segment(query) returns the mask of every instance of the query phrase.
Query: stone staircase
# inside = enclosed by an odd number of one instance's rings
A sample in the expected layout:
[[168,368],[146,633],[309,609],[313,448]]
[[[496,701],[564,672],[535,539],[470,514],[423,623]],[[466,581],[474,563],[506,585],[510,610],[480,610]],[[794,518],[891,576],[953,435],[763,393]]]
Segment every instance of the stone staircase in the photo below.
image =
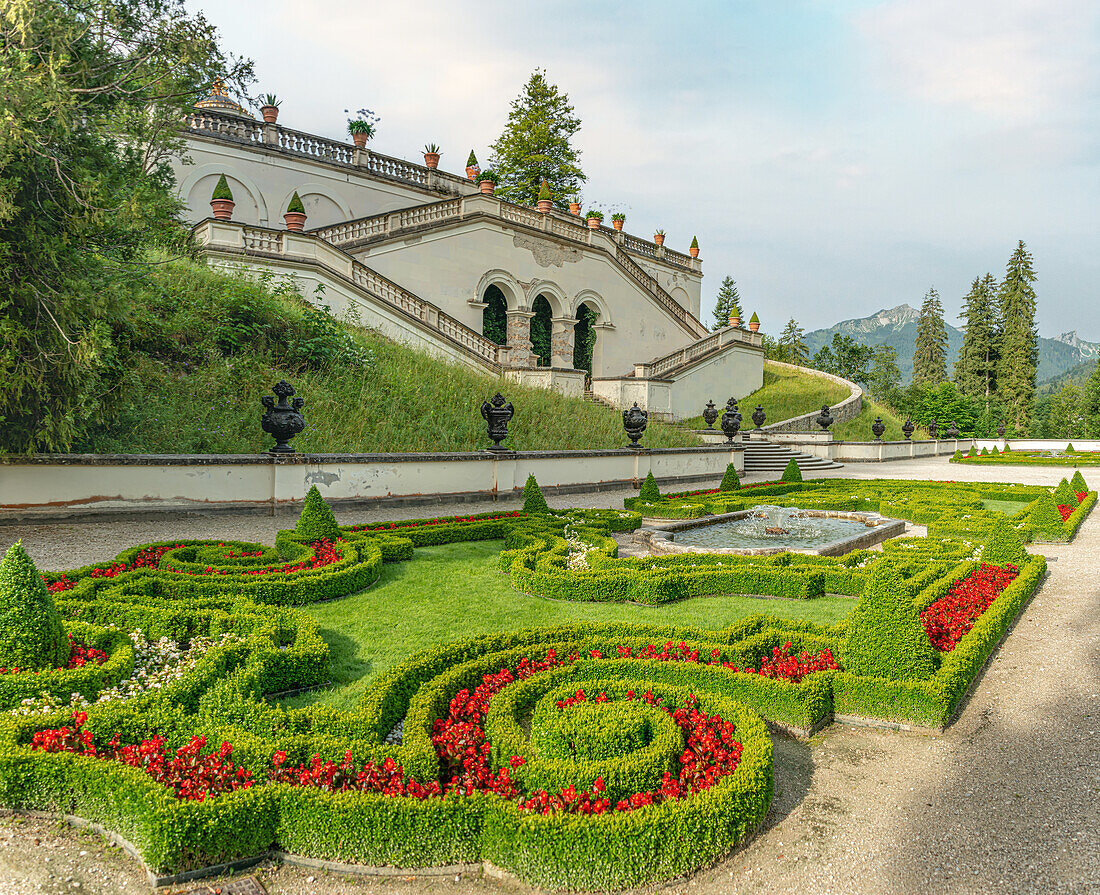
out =
[[583,399],[588,403],[607,408],[618,410],[619,408],[610,401],[586,389],[583,395]]
[[795,460],[804,477],[811,477],[821,470],[842,468],[842,464],[829,460],[801,453],[777,444],[755,440],[747,440],[745,444],[745,475],[760,475],[766,479],[778,479],[785,469],[791,459]]

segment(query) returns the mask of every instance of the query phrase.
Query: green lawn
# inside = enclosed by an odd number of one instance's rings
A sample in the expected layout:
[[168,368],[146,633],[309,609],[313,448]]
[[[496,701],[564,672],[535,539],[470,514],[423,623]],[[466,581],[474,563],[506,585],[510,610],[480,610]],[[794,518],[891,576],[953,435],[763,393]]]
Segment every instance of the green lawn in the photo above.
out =
[[786,618],[799,618],[830,625],[846,617],[856,602],[850,598],[826,597],[805,601],[729,596],[700,598],[654,607],[630,605],[553,602],[516,593],[497,566],[502,540],[456,544],[417,549],[411,561],[385,565],[380,580],[370,589],[345,599],[306,608],[319,622],[332,651],[334,688],[286,700],[288,707],[319,703],[349,710],[366,691],[373,677],[411,654],[440,643],[490,632],[578,621],[633,621],[718,628],[743,617],[764,612]]
[[1026,502],[1007,501],[990,499],[986,499],[982,501],[984,509],[1001,512],[1009,515],[1013,515],[1025,506]]
[[[861,414],[852,420],[834,426],[831,430],[835,441],[874,441],[874,436],[871,427],[876,417],[880,417],[886,427],[883,437],[883,441],[901,441],[905,439],[901,428],[905,420],[885,406],[870,399],[864,394]],[[918,426],[913,435],[913,439],[924,439],[928,437],[926,429]]]

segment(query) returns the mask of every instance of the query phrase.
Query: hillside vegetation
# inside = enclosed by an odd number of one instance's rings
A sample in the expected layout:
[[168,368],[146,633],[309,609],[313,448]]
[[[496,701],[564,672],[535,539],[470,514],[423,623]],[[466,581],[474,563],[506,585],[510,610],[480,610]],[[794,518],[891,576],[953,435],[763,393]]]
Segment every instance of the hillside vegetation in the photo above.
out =
[[[211,269],[199,262],[176,260],[160,262],[143,281],[116,282],[111,288],[128,291],[113,303],[122,310],[111,322],[117,353],[103,382],[95,420],[75,440],[72,450],[102,453],[247,453],[267,450],[274,442],[260,428],[261,399],[278,379],[288,379],[305,402],[306,429],[292,444],[303,452],[473,451],[489,445],[479,405],[499,390],[514,404],[516,412],[505,447],[544,450],[624,447],[628,443],[618,411],[484,375],[433,358],[314,308],[285,283],[259,282]],[[652,422],[641,443],[649,448],[698,445],[694,435]]]

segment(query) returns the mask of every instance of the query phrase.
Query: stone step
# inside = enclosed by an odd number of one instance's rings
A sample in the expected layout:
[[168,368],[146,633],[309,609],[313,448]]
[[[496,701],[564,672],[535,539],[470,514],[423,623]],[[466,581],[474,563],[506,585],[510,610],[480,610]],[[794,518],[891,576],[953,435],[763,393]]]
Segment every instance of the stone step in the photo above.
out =
[[842,468],[841,464],[822,458],[802,453],[780,445],[766,442],[750,441],[745,444],[745,474],[757,474],[765,476],[781,473],[793,458],[801,471],[813,472],[828,469]]

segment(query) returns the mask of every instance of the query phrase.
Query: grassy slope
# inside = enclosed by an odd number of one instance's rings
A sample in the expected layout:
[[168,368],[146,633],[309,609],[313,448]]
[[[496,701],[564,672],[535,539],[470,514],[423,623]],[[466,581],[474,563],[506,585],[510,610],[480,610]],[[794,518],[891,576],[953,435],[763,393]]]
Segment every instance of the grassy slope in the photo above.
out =
[[[627,443],[619,412],[538,389],[522,387],[440,361],[385,339],[370,330],[311,318],[302,299],[288,289],[257,284],[185,260],[161,264],[146,285],[130,288],[127,316],[112,322],[120,348],[116,380],[105,389],[101,426],[72,447],[78,451],[133,453],[246,453],[266,450],[273,442],[260,428],[261,398],[279,378],[287,378],[305,400],[306,429],[293,443],[298,450],[317,452],[440,451],[480,449],[489,445],[479,405],[499,389],[517,408],[506,445],[514,449],[571,449],[620,447]],[[672,447],[699,444],[692,434],[652,422],[641,443],[649,447]],[[331,357],[342,341],[356,353],[370,352],[367,365]]]
[[322,635],[332,648],[335,688],[286,701],[290,706],[317,702],[350,709],[367,689],[372,678],[408,656],[437,644],[489,632],[580,621],[622,621],[689,625],[711,630],[750,615],[762,613],[829,624],[845,619],[856,601],[840,597],[825,597],[804,601],[725,596],[692,599],[656,607],[629,605],[553,602],[515,592],[497,566],[501,541],[487,541],[418,549],[411,561],[385,565],[380,581],[368,590],[335,602],[304,607],[321,623]]
[[[887,407],[870,399],[865,395],[863,399],[863,409],[859,416],[845,423],[834,425],[831,430],[836,441],[873,441],[874,437],[871,427],[875,418],[880,416],[886,427],[882,440],[889,441],[900,441],[905,439],[901,428],[905,420]],[[913,433],[913,439],[927,438],[927,431],[919,426]]]
[[[751,428],[750,413],[759,404],[765,409],[768,422],[774,423],[812,411],[818,411],[823,404],[835,405],[849,396],[848,390],[823,378],[796,373],[765,361],[762,387],[739,401],[739,407],[747,426]],[[683,423],[683,425],[702,429],[705,425],[701,415]],[[713,399],[720,409],[724,406],[726,399],[716,395]]]

